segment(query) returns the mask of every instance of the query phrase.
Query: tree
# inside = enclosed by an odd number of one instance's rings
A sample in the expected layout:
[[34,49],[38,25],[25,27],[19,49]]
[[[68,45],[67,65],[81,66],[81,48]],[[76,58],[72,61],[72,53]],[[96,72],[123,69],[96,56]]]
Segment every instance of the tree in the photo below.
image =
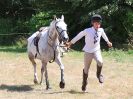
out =
[[[0,3],[0,16],[3,18],[9,18],[13,19],[14,32],[23,32],[23,30],[25,30],[24,32],[29,32],[29,31],[37,29],[37,26],[46,25],[52,19],[53,15],[61,16],[63,13],[65,16],[65,20],[68,25],[68,31],[70,32],[69,36],[71,38],[77,34],[77,33],[85,28],[89,27],[91,25],[90,22],[91,16],[96,13],[100,14],[103,18],[103,22],[102,26],[104,27],[107,32],[107,34],[114,44],[117,43],[121,44],[126,43],[132,44],[133,45],[133,9],[133,1],[131,0],[81,0],[1,0]],[[40,16],[40,13],[42,13],[46,16]],[[36,24],[32,24],[30,23],[35,23]],[[23,25],[24,29],[22,29]],[[45,24],[42,23],[47,23]]]
[[69,0],[66,2],[71,2],[70,10],[68,12],[68,16],[72,17],[71,18],[71,20],[69,20],[69,23],[71,31],[74,32],[72,36],[76,35],[76,33],[83,29],[89,25],[90,25],[90,18],[93,14],[97,13],[101,15],[102,15],[103,19],[103,26],[106,30],[107,31],[107,35],[110,37],[114,44],[114,45],[118,43],[118,44],[129,43],[133,45],[133,10],[133,1],[131,0],[95,0]]

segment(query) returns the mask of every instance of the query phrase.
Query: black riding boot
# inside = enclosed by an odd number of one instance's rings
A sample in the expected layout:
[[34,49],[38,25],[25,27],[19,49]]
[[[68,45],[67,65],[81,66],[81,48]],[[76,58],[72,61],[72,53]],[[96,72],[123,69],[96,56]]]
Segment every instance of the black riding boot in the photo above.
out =
[[87,83],[88,74],[85,74],[84,69],[83,70],[83,78],[82,87],[82,91],[86,91],[86,87]]
[[102,70],[102,66],[98,66],[97,64],[97,77],[100,83],[103,83],[104,82],[103,75],[101,73]]

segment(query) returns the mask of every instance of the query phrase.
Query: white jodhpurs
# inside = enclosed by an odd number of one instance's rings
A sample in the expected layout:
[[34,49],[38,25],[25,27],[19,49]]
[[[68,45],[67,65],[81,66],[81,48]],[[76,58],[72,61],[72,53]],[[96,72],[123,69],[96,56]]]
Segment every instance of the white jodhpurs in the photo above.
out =
[[85,52],[84,55],[84,71],[87,75],[92,61],[92,59],[96,59],[95,60],[98,66],[102,66],[103,65],[103,61],[101,53],[101,50],[98,50],[92,53]]

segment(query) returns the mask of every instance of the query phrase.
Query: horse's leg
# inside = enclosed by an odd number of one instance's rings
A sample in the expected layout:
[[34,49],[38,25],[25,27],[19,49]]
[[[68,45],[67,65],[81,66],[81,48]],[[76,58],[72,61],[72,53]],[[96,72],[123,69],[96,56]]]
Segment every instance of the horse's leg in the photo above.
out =
[[34,56],[31,54],[29,54],[29,58],[32,63],[32,64],[34,68],[34,83],[37,84],[38,84],[38,80],[36,68],[36,63],[34,59]]
[[41,72],[41,79],[40,84],[42,84],[44,76],[44,63],[42,63]]
[[60,67],[61,73],[61,77],[60,88],[64,88],[65,86],[64,73],[64,66],[61,61],[61,58],[59,57],[57,57],[55,61]]
[[41,75],[41,82],[39,83],[42,83],[44,74],[44,70],[45,72],[45,76],[46,86],[46,90],[50,89],[48,77],[47,66],[47,62],[43,62],[42,60],[42,62]]

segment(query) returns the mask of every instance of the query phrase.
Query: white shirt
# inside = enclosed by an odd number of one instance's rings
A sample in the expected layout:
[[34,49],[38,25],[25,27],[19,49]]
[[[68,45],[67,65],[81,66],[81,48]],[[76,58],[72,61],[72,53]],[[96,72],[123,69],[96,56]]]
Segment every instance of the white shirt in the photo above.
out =
[[92,53],[100,49],[100,43],[101,35],[107,43],[108,42],[109,42],[108,38],[105,33],[103,28],[99,28],[97,31],[93,28],[95,27],[90,27],[92,28],[88,28],[82,31],[75,37],[71,40],[71,43],[74,44],[75,43],[84,36],[85,36],[85,45],[83,49],[83,51],[87,52]]

